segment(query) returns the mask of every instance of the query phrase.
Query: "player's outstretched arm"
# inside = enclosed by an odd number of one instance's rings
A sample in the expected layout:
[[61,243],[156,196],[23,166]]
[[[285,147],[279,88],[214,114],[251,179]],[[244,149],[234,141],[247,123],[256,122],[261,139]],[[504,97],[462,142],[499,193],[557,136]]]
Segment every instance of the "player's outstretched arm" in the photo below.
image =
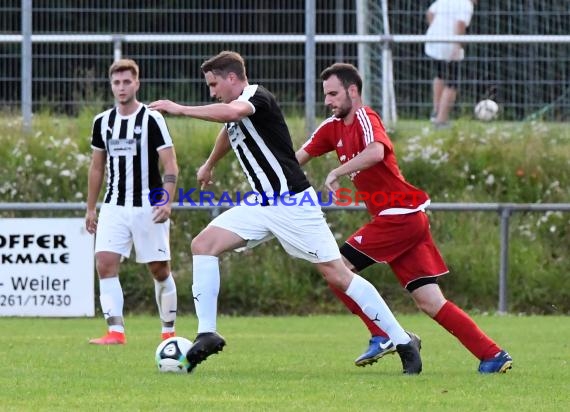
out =
[[296,158],[300,166],[302,166],[309,162],[312,158],[309,153],[302,148],[295,153]]
[[169,100],[159,100],[152,102],[148,105],[149,109],[154,110],[160,111],[162,113],[166,113],[174,115],[182,115],[184,106]]
[[242,101],[235,100],[229,103],[217,103],[200,106],[184,106],[169,100],[159,100],[149,104],[149,109],[156,110],[174,115],[182,115],[207,121],[224,123],[231,122],[236,122],[254,113],[254,108],[250,103]]

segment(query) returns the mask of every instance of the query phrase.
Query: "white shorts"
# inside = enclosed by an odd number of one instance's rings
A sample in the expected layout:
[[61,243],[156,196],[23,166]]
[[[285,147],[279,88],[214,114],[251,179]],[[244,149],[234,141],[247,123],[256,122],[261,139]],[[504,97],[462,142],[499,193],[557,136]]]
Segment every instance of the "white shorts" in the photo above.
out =
[[244,204],[232,208],[223,213],[210,222],[210,225],[222,228],[231,231],[247,241],[246,248],[252,248],[274,237],[278,240],[289,255],[315,263],[327,262],[341,258],[338,246],[324,216],[313,188],[286,198],[286,205],[278,201],[276,205],[262,206],[258,204],[250,206]]
[[96,237],[95,252],[106,251],[114,252],[128,258],[134,243],[137,263],[147,263],[157,261],[170,261],[169,232],[170,220],[159,224],[152,222],[152,206],[134,207],[103,204],[99,213]]

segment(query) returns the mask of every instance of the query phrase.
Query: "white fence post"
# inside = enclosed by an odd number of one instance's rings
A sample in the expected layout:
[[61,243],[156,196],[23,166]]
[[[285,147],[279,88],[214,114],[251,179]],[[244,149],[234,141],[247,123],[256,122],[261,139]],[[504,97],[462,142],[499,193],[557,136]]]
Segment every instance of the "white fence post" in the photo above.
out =
[[508,206],[506,207],[502,207],[500,211],[500,257],[499,280],[499,285],[498,314],[506,314],[508,310],[507,305],[507,278],[508,270],[509,248],[509,220],[511,212]]
[[21,5],[22,9],[21,16],[22,31],[21,50],[21,108],[23,121],[22,125],[24,134],[29,134],[32,129],[32,0],[22,0]]
[[315,0],[306,0],[305,5],[305,34],[306,38],[305,45],[305,120],[306,134],[309,135],[315,130],[315,114],[316,94],[315,89],[316,67],[316,44],[315,40],[316,30],[316,15]]

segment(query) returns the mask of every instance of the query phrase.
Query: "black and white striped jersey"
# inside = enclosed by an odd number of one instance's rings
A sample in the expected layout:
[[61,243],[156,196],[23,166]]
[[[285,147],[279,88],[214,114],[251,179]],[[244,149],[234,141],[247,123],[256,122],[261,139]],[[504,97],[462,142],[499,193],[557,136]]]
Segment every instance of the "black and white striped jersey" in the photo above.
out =
[[150,204],[148,196],[150,190],[162,187],[162,180],[159,168],[159,160],[158,151],[168,147],[172,147],[173,143],[164,118],[159,112],[151,110],[142,103],[135,113],[128,116],[121,116],[118,112],[116,107],[101,113],[94,118],[91,141],[91,147],[95,150],[105,150],[107,154],[106,170],[107,178],[107,186],[104,198],[104,203],[125,206],[141,206]]
[[258,85],[247,85],[237,100],[249,102],[254,107],[254,113],[238,122],[230,122],[225,125],[231,145],[254,192],[265,195],[269,198],[288,193],[292,194],[301,192],[308,188],[310,184],[296,159],[289,130],[285,122],[283,114],[274,97],[267,89]]

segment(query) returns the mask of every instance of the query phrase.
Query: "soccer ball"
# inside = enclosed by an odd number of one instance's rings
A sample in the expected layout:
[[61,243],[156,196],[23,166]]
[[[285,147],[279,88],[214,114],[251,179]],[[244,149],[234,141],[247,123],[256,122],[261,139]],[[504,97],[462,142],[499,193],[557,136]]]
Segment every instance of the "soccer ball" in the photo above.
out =
[[498,104],[494,101],[489,99],[481,100],[475,107],[474,112],[476,118],[482,121],[490,121],[494,119],[498,114],[499,108]]
[[188,373],[188,369],[190,365],[186,357],[187,354],[192,345],[191,341],[185,338],[176,336],[169,338],[161,342],[158,346],[155,353],[155,361],[159,372],[182,373]]

